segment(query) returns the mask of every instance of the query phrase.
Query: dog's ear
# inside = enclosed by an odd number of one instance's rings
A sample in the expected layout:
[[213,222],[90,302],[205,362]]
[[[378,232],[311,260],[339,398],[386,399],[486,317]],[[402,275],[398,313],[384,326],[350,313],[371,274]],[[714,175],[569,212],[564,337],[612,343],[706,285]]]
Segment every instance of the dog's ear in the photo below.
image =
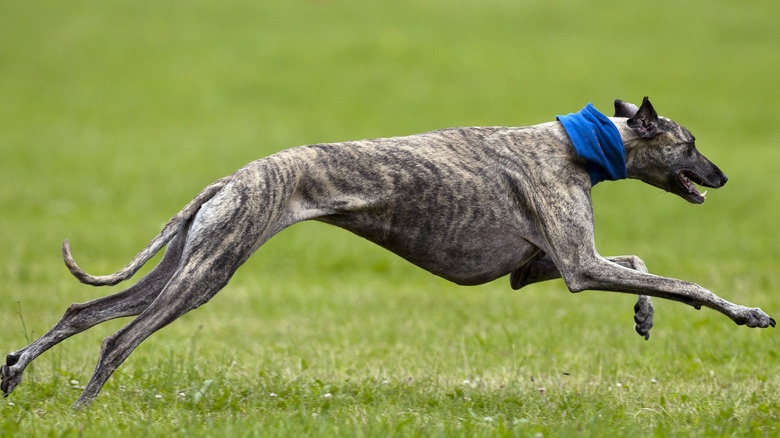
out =
[[647,97],[644,97],[642,104],[635,114],[627,122],[628,126],[636,130],[641,138],[652,138],[660,133],[658,115]]
[[615,109],[615,113],[613,117],[620,117],[631,118],[636,115],[639,109],[636,105],[623,101],[617,98],[614,102]]

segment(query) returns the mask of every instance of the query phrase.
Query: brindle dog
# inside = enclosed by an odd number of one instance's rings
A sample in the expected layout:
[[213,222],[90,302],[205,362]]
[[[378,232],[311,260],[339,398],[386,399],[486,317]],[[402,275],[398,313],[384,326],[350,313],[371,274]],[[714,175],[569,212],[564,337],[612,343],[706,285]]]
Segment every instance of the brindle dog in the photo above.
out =
[[[591,289],[638,294],[634,328],[647,339],[652,323],[652,296],[715,309],[739,324],[755,327],[775,326],[775,321],[759,309],[730,303],[694,283],[649,274],[638,256],[601,257],[595,249],[590,177],[560,122],[553,122],[527,127],[476,127],[447,129],[418,135],[296,147],[250,163],[233,174],[208,186],[180,211],[129,265],[113,275],[91,276],[75,264],[67,240],[62,247],[67,268],[82,282],[93,285],[114,285],[130,277],[167,243],[164,259],[136,284],[118,293],[82,304],[72,304],[54,328],[28,346],[8,355],[0,371],[5,396],[16,388],[28,363],[64,339],[112,318],[139,315],[122,329],[104,339],[97,367],[75,406],[93,401],[111,374],[145,338],[187,312],[202,305],[226,285],[238,267],[269,238],[294,223],[312,219],[339,226],[380,245],[428,271],[462,285],[478,285],[509,274],[512,288],[561,276],[572,293]],[[692,203],[701,204],[705,198],[692,183],[718,189],[728,178],[695,148],[693,135],[679,124],[657,115],[647,97],[639,107],[617,100],[614,122],[624,143],[627,175],[677,195]]]

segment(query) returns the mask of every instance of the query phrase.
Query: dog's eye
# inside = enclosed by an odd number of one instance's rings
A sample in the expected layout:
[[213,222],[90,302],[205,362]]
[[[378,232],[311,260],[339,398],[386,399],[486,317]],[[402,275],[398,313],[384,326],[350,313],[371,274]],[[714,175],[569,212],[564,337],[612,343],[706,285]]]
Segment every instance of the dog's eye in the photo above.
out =
[[664,153],[672,153],[673,149],[677,154],[688,157],[693,155],[695,152],[695,146],[691,143],[679,143],[674,146],[670,146],[664,147]]

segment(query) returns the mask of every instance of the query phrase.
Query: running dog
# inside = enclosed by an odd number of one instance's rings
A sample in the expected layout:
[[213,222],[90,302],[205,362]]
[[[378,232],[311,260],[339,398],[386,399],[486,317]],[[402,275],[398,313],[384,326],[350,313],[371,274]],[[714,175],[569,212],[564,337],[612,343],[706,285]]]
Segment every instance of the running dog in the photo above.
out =
[[8,355],[0,370],[2,392],[7,396],[19,384],[25,367],[52,346],[99,323],[119,317],[139,315],[120,330],[104,339],[96,369],[75,406],[91,403],[110,376],[144,339],[189,311],[204,304],[226,285],[238,267],[272,236],[296,222],[313,219],[346,229],[395,253],[425,270],[461,285],[478,285],[509,274],[512,288],[561,277],[570,291],[597,290],[622,292],[640,295],[635,308],[635,330],[646,339],[652,326],[653,307],[649,297],[658,297],[719,311],[741,325],[765,328],[776,322],[761,310],[733,304],[694,283],[649,274],[642,260],[635,256],[601,257],[595,249],[591,186],[604,179],[635,178],[700,205],[706,198],[693,183],[714,189],[723,186],[728,178],[696,149],[691,132],[668,118],[659,117],[647,97],[639,107],[616,99],[614,117],[608,118],[594,110],[580,117],[560,115],[559,120],[528,127],[479,127],[453,128],[410,136],[295,147],[253,162],[208,186],[167,223],[158,236],[123,269],[111,275],[93,277],[75,264],[67,239],[63,245],[63,255],[70,272],[84,284],[112,286],[131,277],[149,258],[168,245],[160,264],[132,286],[120,292],[82,304],[72,304],[52,329],[28,346]]

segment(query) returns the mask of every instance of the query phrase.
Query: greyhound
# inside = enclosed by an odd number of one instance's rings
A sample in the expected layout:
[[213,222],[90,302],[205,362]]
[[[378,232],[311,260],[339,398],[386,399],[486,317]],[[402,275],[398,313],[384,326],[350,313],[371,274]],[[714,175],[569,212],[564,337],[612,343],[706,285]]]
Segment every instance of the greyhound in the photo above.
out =
[[124,327],[103,340],[97,367],[74,407],[91,403],[114,371],[145,338],[187,312],[201,306],[226,285],[238,267],[268,239],[293,223],[311,219],[342,227],[389,250],[429,272],[461,285],[478,285],[509,274],[512,288],[560,277],[572,293],[587,290],[617,291],[639,295],[634,316],[636,331],[646,339],[653,324],[652,296],[678,301],[696,307],[707,306],[748,327],[775,327],[775,321],[758,308],[749,308],[726,301],[697,284],[649,274],[642,260],[635,256],[601,257],[595,249],[591,186],[604,179],[636,178],[699,205],[706,199],[694,184],[719,189],[728,178],[695,148],[691,132],[671,120],[659,116],[646,96],[640,107],[616,99],[614,118],[596,112],[610,139],[588,124],[583,131],[607,164],[578,147],[569,116],[560,116],[557,121],[524,127],[482,127],[452,128],[409,136],[295,147],[253,162],[206,187],[163,227],[162,231],[127,266],[112,275],[90,276],[75,263],[67,239],[63,244],[63,256],[68,269],[81,282],[92,285],[114,285],[131,277],[145,262],[167,245],[162,261],[135,284],[120,292],[81,304],[72,304],[53,328],[30,345],[8,355],[0,371],[4,396],[14,390],[30,362],[60,341],[110,319],[139,315]]

